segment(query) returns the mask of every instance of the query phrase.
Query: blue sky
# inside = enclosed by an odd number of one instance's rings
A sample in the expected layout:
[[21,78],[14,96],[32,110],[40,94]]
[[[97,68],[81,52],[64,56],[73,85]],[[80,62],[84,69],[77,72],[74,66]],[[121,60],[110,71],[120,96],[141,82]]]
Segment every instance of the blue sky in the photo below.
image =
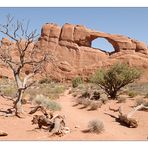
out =
[[[30,29],[37,29],[40,34],[41,27],[43,24],[49,22],[56,23],[62,26],[62,25],[66,23],[79,24],[85,25],[87,27],[91,29],[94,29],[98,31],[101,31],[114,34],[120,34],[125,35],[130,37],[144,42],[148,45],[148,8],[100,8],[102,7],[94,8],[58,8],[51,7],[47,8],[0,8],[0,20],[1,24],[5,19],[6,14],[10,14],[16,18],[21,20],[23,19],[26,21],[30,20]],[[105,40],[101,39],[97,39],[96,42],[94,41],[92,46],[100,48],[105,50],[110,51],[112,50],[112,46]],[[2,35],[0,35],[1,39]]]

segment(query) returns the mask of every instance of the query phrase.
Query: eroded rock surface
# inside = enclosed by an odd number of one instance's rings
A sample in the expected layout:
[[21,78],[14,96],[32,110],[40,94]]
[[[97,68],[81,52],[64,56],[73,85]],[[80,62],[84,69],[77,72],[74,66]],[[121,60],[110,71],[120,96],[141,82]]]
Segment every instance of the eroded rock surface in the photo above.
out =
[[[48,74],[56,79],[61,80],[68,80],[79,75],[87,78],[90,74],[94,73],[94,71],[100,67],[106,67],[112,64],[117,61],[123,61],[129,63],[132,67],[132,65],[140,67],[148,70],[148,49],[146,44],[142,42],[132,39],[126,36],[106,33],[93,30],[89,29],[84,26],[80,25],[75,25],[66,23],[61,27],[56,24],[48,23],[42,27],[41,35],[37,44],[40,48],[45,49],[51,50],[55,56],[57,60],[57,67],[52,66],[52,64],[47,68]],[[96,49],[91,47],[92,41],[97,38],[103,38],[107,40],[114,48],[114,52],[110,53],[103,51],[100,49]],[[52,71],[52,74],[49,72]]]
[[[50,63],[46,67],[47,74],[48,76],[60,81],[70,80],[77,76],[81,76],[86,79],[100,67],[107,67],[118,61],[125,62],[132,66],[136,66],[144,69],[145,73],[142,79],[148,81],[148,77],[146,73],[148,72],[148,49],[146,44],[142,42],[136,40],[123,35],[111,34],[97,31],[89,29],[84,26],[80,25],[75,25],[66,23],[62,27],[56,24],[50,23],[46,23],[41,30],[41,34],[39,38],[37,43],[35,43],[37,47],[43,50],[49,50],[54,55],[55,59],[55,64]],[[92,41],[97,38],[104,38],[113,46],[114,50],[112,53],[106,52],[100,49],[93,48],[91,47]],[[12,43],[8,39],[4,38],[0,43],[4,46],[8,46]]]

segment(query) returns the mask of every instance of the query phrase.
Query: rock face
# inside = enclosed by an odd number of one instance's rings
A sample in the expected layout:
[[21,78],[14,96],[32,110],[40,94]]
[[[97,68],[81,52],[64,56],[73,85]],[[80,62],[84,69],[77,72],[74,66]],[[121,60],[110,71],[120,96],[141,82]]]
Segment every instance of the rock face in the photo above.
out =
[[[136,66],[144,69],[145,73],[143,77],[143,81],[148,81],[148,74],[147,76],[148,68],[148,49],[146,44],[142,42],[138,41],[122,35],[110,34],[89,29],[84,26],[80,25],[74,25],[66,23],[61,27],[56,24],[50,23],[46,23],[41,30],[41,34],[36,45],[36,46],[42,50],[47,50],[51,52],[55,58],[54,64],[49,62],[46,67],[47,74],[46,75],[60,81],[70,80],[77,76],[82,76],[85,80],[100,67],[107,67],[118,61],[125,62],[132,66]],[[103,38],[107,40],[114,48],[114,52],[111,53],[100,50],[102,49],[91,48],[92,41],[98,38]],[[4,38],[1,42],[4,46],[8,46],[12,43],[10,41]]]
[[[148,72],[148,49],[145,43],[132,39],[126,36],[106,33],[88,29],[84,26],[80,25],[74,25],[66,23],[61,27],[56,24],[51,23],[47,23],[42,27],[41,34],[37,44],[38,47],[44,50],[49,50],[55,55],[56,59],[56,66],[53,66],[53,64],[48,64],[47,69],[47,73],[52,77],[59,80],[69,80],[77,76],[81,76],[87,78],[90,74],[94,73],[94,71],[100,67],[106,67],[112,64],[117,61],[123,61],[131,65],[136,66],[143,68]],[[114,52],[110,53],[100,50],[102,49],[91,48],[92,41],[97,38],[103,38],[107,40],[114,48]]]

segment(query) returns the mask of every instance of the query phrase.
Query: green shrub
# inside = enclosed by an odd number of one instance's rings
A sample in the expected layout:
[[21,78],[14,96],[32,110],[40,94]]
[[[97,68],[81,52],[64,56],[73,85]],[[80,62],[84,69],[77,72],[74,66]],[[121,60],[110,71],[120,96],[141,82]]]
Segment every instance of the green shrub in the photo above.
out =
[[40,80],[39,79],[39,84],[48,84],[52,82],[52,80],[48,78],[44,78]]
[[117,99],[117,94],[120,90],[122,88],[130,83],[132,83],[137,79],[140,77],[141,73],[139,70],[133,67],[130,67],[126,64],[121,64],[117,63],[113,65],[108,69],[102,69],[98,71],[92,76],[91,81],[91,82],[95,83],[101,87],[108,95],[111,99]]
[[118,97],[117,101],[118,99],[118,103],[125,103],[126,102],[126,98],[121,96],[119,97]]
[[88,99],[82,99],[82,102],[81,102],[84,107],[88,107],[91,103],[92,102]]
[[146,94],[145,94],[144,98],[148,98],[148,93]]
[[1,90],[2,94],[6,96],[15,97],[17,90],[18,89],[14,86],[5,86],[7,87],[3,87]]
[[93,121],[89,121],[88,126],[88,131],[93,133],[97,133],[98,134],[104,131],[104,125],[102,121],[98,120],[91,120]]
[[94,91],[92,96],[91,99],[92,100],[99,100],[100,98],[100,92],[98,91]]
[[96,110],[102,106],[102,102],[100,101],[101,102],[97,101],[91,101],[90,106],[89,104],[90,108],[89,110]]
[[132,98],[136,97],[137,95],[137,93],[133,91],[129,91],[131,92],[128,92],[128,96]]
[[145,104],[146,101],[142,98],[137,98],[135,101],[135,106],[142,105],[140,104]]
[[82,92],[81,98],[82,97],[83,98],[90,98],[90,93],[88,91]]
[[78,87],[78,85],[83,83],[83,81],[81,77],[77,77],[73,79],[72,82],[72,86],[73,88]]
[[61,106],[57,103],[55,101],[49,100],[49,98],[41,94],[39,95],[37,95],[32,101],[36,104],[41,105],[48,109],[55,111],[57,110],[61,110]]
[[82,104],[83,102],[83,98],[77,98],[76,101],[77,104]]
[[55,99],[59,98],[60,94],[62,94],[65,90],[65,86],[61,84],[57,83],[52,83],[48,84],[42,84],[38,85],[34,88],[31,88],[25,91],[25,93],[30,94],[32,98],[37,96],[35,95],[37,94],[44,94],[42,95],[46,96],[51,99]]
[[109,100],[106,94],[104,93],[102,93],[100,97],[100,101],[104,104],[106,104],[108,101]]

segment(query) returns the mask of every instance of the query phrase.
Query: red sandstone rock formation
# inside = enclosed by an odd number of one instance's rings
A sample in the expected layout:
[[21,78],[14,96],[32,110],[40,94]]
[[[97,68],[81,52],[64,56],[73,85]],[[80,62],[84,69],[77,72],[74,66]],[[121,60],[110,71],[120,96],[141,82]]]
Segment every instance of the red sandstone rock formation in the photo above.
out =
[[[112,65],[115,61],[123,61],[128,63],[131,65],[137,66],[146,69],[146,73],[148,69],[148,49],[145,43],[138,41],[122,35],[118,35],[110,34],[89,29],[84,26],[80,25],[73,25],[67,23],[61,27],[55,24],[51,24],[47,23],[42,28],[41,35],[37,44],[40,48],[45,49],[51,50],[55,56],[57,60],[57,67],[53,67],[52,65],[46,67],[49,75],[50,74],[56,79],[71,79],[76,76],[79,75],[83,76],[84,78],[91,74],[100,67]],[[96,49],[91,47],[91,42],[97,38],[103,38],[107,40],[113,46],[115,51],[112,53],[105,52],[100,49]],[[49,72],[52,71],[52,74]]]
[[[135,40],[125,36],[121,35],[110,34],[89,29],[84,26],[80,25],[73,25],[67,23],[61,27],[56,24],[48,23],[42,26],[41,35],[38,40],[37,44],[35,45],[43,50],[50,50],[53,54],[55,58],[55,64],[49,63],[46,68],[47,72],[47,75],[55,79],[60,80],[69,80],[79,75],[86,78],[91,74],[97,69],[101,67],[106,67],[112,64],[117,61],[125,62],[132,66],[136,66],[144,69],[147,74],[148,70],[148,49],[145,43]],[[107,40],[114,48],[114,52],[110,53],[103,51],[100,49],[96,49],[91,47],[91,42],[97,38],[103,38]],[[5,46],[9,46],[10,43],[6,38],[1,41]],[[148,81],[148,76],[145,74],[143,78]]]

